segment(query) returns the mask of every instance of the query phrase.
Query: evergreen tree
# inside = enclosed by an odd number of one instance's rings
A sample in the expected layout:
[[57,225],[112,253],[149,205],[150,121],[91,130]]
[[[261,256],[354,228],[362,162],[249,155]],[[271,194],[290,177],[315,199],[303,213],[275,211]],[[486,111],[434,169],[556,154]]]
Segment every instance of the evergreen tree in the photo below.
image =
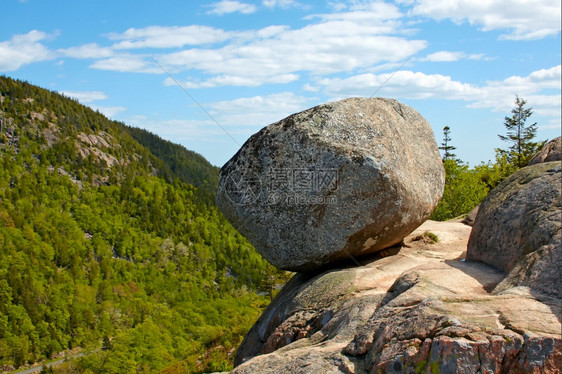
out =
[[456,149],[457,148],[451,145],[450,146],[451,139],[452,140],[450,136],[450,127],[446,125],[443,129],[443,141],[440,148],[439,149],[444,151],[443,157],[443,161],[450,160],[454,160],[456,156],[456,155],[451,152],[452,151]]
[[101,350],[111,350],[112,347],[111,342],[108,336],[106,334],[103,339]]
[[512,115],[505,117],[504,125],[506,128],[506,135],[498,135],[501,140],[510,143],[508,150],[499,150],[501,153],[506,155],[510,163],[519,168],[526,166],[534,154],[541,148],[544,143],[539,143],[533,142],[537,129],[536,122],[529,125],[525,123],[533,113],[532,108],[526,108],[527,101],[516,96],[515,106],[511,111]]
[[483,171],[476,169],[470,169],[468,165],[456,160],[451,159],[444,160],[443,164],[446,175],[446,180],[442,198],[430,217],[430,219],[439,221],[448,220],[460,216],[469,212],[485,198],[489,189],[486,184],[482,179]]

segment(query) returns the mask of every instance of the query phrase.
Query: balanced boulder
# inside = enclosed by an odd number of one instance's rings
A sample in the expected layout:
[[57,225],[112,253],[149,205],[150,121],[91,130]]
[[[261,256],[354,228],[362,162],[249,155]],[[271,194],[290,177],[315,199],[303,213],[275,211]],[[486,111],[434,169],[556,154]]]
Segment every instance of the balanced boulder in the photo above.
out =
[[268,261],[278,268],[296,271],[314,270],[328,264],[372,253],[396,244],[428,218],[442,195],[444,183],[444,171],[433,133],[427,121],[414,109],[395,100],[378,98],[365,99],[352,98],[337,102],[321,105],[290,116],[264,128],[249,139],[232,159],[225,164],[220,172],[217,202],[220,209],[237,230],[247,238]]
[[562,162],[556,161],[537,164],[520,169],[490,192],[481,205],[472,230],[467,251],[467,259],[480,261],[496,267],[508,273],[505,279],[493,290],[496,294],[517,286],[524,286],[545,295],[562,299],[562,292],[560,286],[562,258],[561,192]]

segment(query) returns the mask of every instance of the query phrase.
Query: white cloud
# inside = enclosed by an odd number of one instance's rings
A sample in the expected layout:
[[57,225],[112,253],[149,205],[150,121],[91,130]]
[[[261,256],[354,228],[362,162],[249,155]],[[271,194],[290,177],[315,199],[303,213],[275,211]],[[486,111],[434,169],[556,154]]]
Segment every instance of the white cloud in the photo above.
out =
[[[169,120],[162,120],[151,118],[144,116],[132,116],[125,119],[126,123],[137,127],[145,129],[175,143],[182,143],[191,141],[204,142],[231,141],[225,139],[225,133],[212,119],[204,120],[179,120],[175,119]],[[231,129],[230,133],[235,134],[235,130]]]
[[286,8],[301,6],[297,1],[291,0],[263,0],[262,3],[265,6],[271,8],[275,7]]
[[108,96],[104,93],[100,91],[60,91],[60,93],[68,97],[78,100],[82,104],[88,105],[91,108],[100,112],[109,118],[113,118],[119,113],[123,112],[128,109],[122,106],[106,106],[95,104],[91,104],[95,101],[104,100],[108,99]]
[[77,100],[83,104],[92,102],[98,100],[103,100],[109,98],[103,92],[97,91],[60,91],[60,93],[66,96]]
[[91,105],[92,109],[97,110],[109,118],[113,118],[119,113],[123,112],[127,110],[127,108],[120,106],[103,106]]
[[145,115],[134,115],[126,118],[126,123],[132,126],[139,127],[143,126],[141,125],[148,121],[148,117]]
[[[343,79],[337,78],[318,80],[317,86],[323,87],[326,94],[339,98],[354,96],[370,96],[386,82],[385,86],[379,91],[378,95],[409,99],[433,99],[462,100],[469,103],[468,107],[479,108],[489,108],[495,111],[502,112],[508,111],[512,108],[515,95],[522,97],[532,105],[536,113],[547,116],[555,116],[560,117],[561,109],[560,93],[561,85],[561,65],[552,68],[535,71],[526,76],[511,76],[499,81],[490,81],[482,86],[456,81],[450,77],[438,74],[426,74],[421,72],[399,71],[389,80],[390,74],[362,74]],[[549,89],[558,93],[548,94]]]
[[313,84],[307,83],[302,87],[303,91],[312,92],[318,92],[319,90],[320,89],[316,86],[311,85]]
[[[482,87],[482,92],[480,97],[476,100],[468,100],[473,102],[469,107],[482,108],[490,108],[496,111],[509,111],[513,106],[514,95],[518,95],[531,103],[537,113],[548,115],[556,115],[560,116],[561,106],[560,95],[559,93],[562,88],[562,82],[561,65],[547,69],[537,70],[526,76],[512,76],[500,81],[488,81],[486,86]],[[557,91],[559,94],[540,94],[544,90],[550,90]]]
[[222,79],[225,84],[229,81],[220,77],[233,77],[246,78],[253,85],[261,79],[266,80],[270,77],[292,77],[299,72],[306,71],[313,75],[328,74],[368,67],[382,62],[402,60],[426,47],[426,42],[419,40],[408,40],[398,37],[381,35],[365,32],[365,28],[350,24],[347,33],[338,31],[337,25],[325,23],[297,30],[290,30],[275,37],[258,40],[243,45],[235,44],[216,49],[192,49],[160,56],[159,61],[166,67],[172,67],[176,70],[184,70],[195,69],[217,77],[212,80],[217,83]]
[[271,38],[281,34],[282,33],[289,29],[289,27],[285,25],[273,25],[258,30],[254,35],[260,38]]
[[471,54],[467,56],[468,59],[473,60],[481,60],[490,61],[494,59],[494,58],[484,56],[486,55],[484,54],[480,53],[482,54]]
[[392,4],[376,1],[374,2],[354,2],[347,11],[338,11],[333,13],[319,14],[306,17],[306,19],[319,18],[326,20],[342,20],[360,22],[366,25],[370,23],[372,25],[388,23],[392,26],[392,32],[398,32],[402,30],[398,27],[402,25],[392,22],[405,16],[401,12],[399,8]]
[[114,52],[111,48],[107,47],[102,47],[95,43],[90,43],[77,47],[72,47],[65,49],[59,49],[58,52],[66,56],[79,59],[102,58],[107,58],[113,56]]
[[450,62],[457,61],[465,57],[465,54],[462,52],[439,51],[428,55],[424,58],[420,59],[421,61],[440,62]]
[[556,130],[560,131],[561,123],[562,118],[560,117],[552,119],[546,124],[541,124],[537,127],[539,127],[539,129],[552,130]]
[[348,4],[345,3],[341,1],[328,1],[328,6],[336,12],[340,12],[348,8]]
[[507,33],[502,35],[502,38],[515,40],[536,39],[559,34],[561,27],[561,3],[557,0],[496,0],[492,1],[456,0],[445,0],[441,1],[427,0],[417,0],[413,3],[412,14],[430,17],[438,20],[450,18],[455,22],[460,23],[465,20],[474,25],[480,26],[483,31],[500,30],[511,30]]
[[343,79],[339,78],[325,79],[318,80],[318,84],[325,87],[325,92],[329,95],[340,98],[352,96],[371,96],[375,91],[379,90],[378,95],[388,96],[411,99],[446,98],[451,99],[461,99],[468,95],[477,94],[477,87],[472,85],[455,81],[449,77],[439,74],[427,74],[419,72],[405,71],[399,71],[392,75],[391,73],[379,74],[374,74],[370,73],[358,75]]
[[472,54],[468,55],[463,52],[439,51],[438,52],[432,53],[423,58],[418,59],[421,61],[438,62],[453,62],[458,61],[463,59],[476,60],[487,60],[485,61],[492,60],[483,54]]
[[257,9],[255,5],[231,0],[223,0],[216,3],[211,4],[212,9],[206,13],[211,14],[221,15],[238,12],[244,14],[249,14],[254,13]]
[[[291,114],[308,108],[315,99],[296,95],[291,92],[282,92],[268,95],[240,98],[233,100],[203,103],[202,106],[213,116],[200,120],[158,120],[144,116],[133,116],[126,119],[127,123],[143,128],[155,133],[164,138],[179,143],[198,142],[190,145],[191,150],[195,145],[204,142],[234,144],[230,137],[235,138],[239,146],[252,134],[264,126],[277,121]],[[222,159],[219,163],[225,163]],[[215,120],[221,125],[219,127]]]
[[113,71],[124,72],[153,73],[156,74],[164,72],[154,63],[148,60],[149,56],[130,54],[118,55],[105,59],[97,60],[89,66],[96,69]]
[[211,114],[222,124],[229,126],[249,126],[254,128],[254,131],[264,126],[277,121],[291,114],[308,108],[313,98],[298,96],[291,92],[283,92],[269,95],[241,98],[233,100],[210,103],[205,105],[210,108]]
[[14,71],[27,64],[53,59],[57,56],[40,42],[48,38],[50,36],[42,31],[33,30],[25,34],[16,34],[8,41],[0,42],[0,71]]
[[[283,84],[292,82],[299,79],[299,75],[295,74],[282,74],[278,75],[274,75],[264,76],[258,75],[250,77],[251,76],[241,76],[225,75],[217,76],[201,82],[188,80],[182,83],[183,86],[187,88],[210,88],[220,86],[232,86],[255,87],[265,84]],[[165,85],[170,86],[176,84],[174,80],[168,77],[164,82]]]
[[343,72],[348,72],[358,69],[370,69],[379,64],[395,63],[403,60],[425,48],[428,42],[422,40],[410,40],[393,34],[403,32],[398,18],[402,15],[394,5],[377,3],[364,7],[355,7],[353,11],[345,13],[316,15],[307,19],[318,19],[318,21],[297,29],[277,25],[254,31],[236,34],[235,41],[229,44],[215,48],[194,48],[159,56],[158,58],[162,65],[175,71],[196,70],[212,76],[206,80],[185,82],[188,87],[214,87],[222,85],[253,86],[268,83],[283,83],[292,82],[305,72],[313,76]]
[[219,29],[207,26],[195,25],[188,26],[151,26],[144,28],[131,28],[120,34],[114,33],[107,35],[112,40],[121,41],[112,47],[118,49],[149,48],[167,48],[182,47],[188,45],[199,45],[210,44],[220,42],[229,38],[229,33]]
[[[386,65],[402,61],[424,49],[428,43],[423,40],[413,40],[400,36],[409,30],[400,23],[401,12],[395,5],[378,2],[370,3],[355,2],[347,12],[314,15],[306,18],[311,21],[303,27],[294,29],[286,25],[272,25],[261,29],[224,32],[220,29],[200,26],[174,27],[161,27],[153,26],[141,29],[130,29],[121,34],[109,34],[111,39],[118,41],[112,48],[166,48],[208,44],[212,46],[190,48],[157,56],[157,60],[170,72],[190,71],[191,76],[202,75],[196,79],[182,79],[188,88],[228,86],[241,86],[254,87],[265,84],[273,84],[294,82],[305,74],[314,76],[359,70],[373,70],[378,65]],[[107,70],[156,73],[161,72],[160,68],[151,62],[149,55],[121,54],[95,61],[90,67]],[[169,78],[165,84],[170,84]]]

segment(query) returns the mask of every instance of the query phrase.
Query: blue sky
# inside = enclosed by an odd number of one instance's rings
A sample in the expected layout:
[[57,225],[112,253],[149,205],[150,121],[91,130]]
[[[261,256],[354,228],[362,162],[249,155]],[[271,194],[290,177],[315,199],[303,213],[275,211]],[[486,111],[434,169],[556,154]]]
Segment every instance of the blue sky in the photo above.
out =
[[494,159],[494,148],[505,147],[496,135],[504,132],[503,118],[510,113],[516,94],[525,99],[534,110],[531,120],[538,122],[538,139],[551,139],[561,134],[561,6],[559,0],[441,0],[349,1],[243,0],[204,1],[0,0],[0,74],[24,80],[75,98],[114,119],[143,128],[200,153],[217,166],[222,166],[249,136],[264,126],[317,104],[353,96],[378,96],[395,98],[414,107],[430,122],[439,144],[442,139],[442,128],[448,124],[458,157],[472,165]]

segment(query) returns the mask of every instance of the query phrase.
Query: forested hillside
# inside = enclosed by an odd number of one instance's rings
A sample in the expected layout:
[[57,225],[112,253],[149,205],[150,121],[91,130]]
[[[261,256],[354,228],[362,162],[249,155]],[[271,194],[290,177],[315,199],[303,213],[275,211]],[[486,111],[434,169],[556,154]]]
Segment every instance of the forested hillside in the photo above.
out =
[[214,199],[220,168],[213,166],[202,156],[181,146],[161,138],[143,129],[124,126],[124,128],[133,138],[146,147],[156,156],[165,163],[168,168],[178,177],[182,180],[208,192]]
[[71,364],[76,371],[114,373],[153,372],[174,364],[191,372],[227,369],[231,364],[233,351],[269,300],[256,294],[260,288],[267,287],[286,274],[279,274],[257,254],[251,245],[230,226],[209,198],[216,184],[216,169],[199,156],[141,130],[127,128],[124,124],[112,121],[73,100],[23,82],[0,76],[0,369],[7,370],[53,357],[63,351],[78,348],[88,353]]

